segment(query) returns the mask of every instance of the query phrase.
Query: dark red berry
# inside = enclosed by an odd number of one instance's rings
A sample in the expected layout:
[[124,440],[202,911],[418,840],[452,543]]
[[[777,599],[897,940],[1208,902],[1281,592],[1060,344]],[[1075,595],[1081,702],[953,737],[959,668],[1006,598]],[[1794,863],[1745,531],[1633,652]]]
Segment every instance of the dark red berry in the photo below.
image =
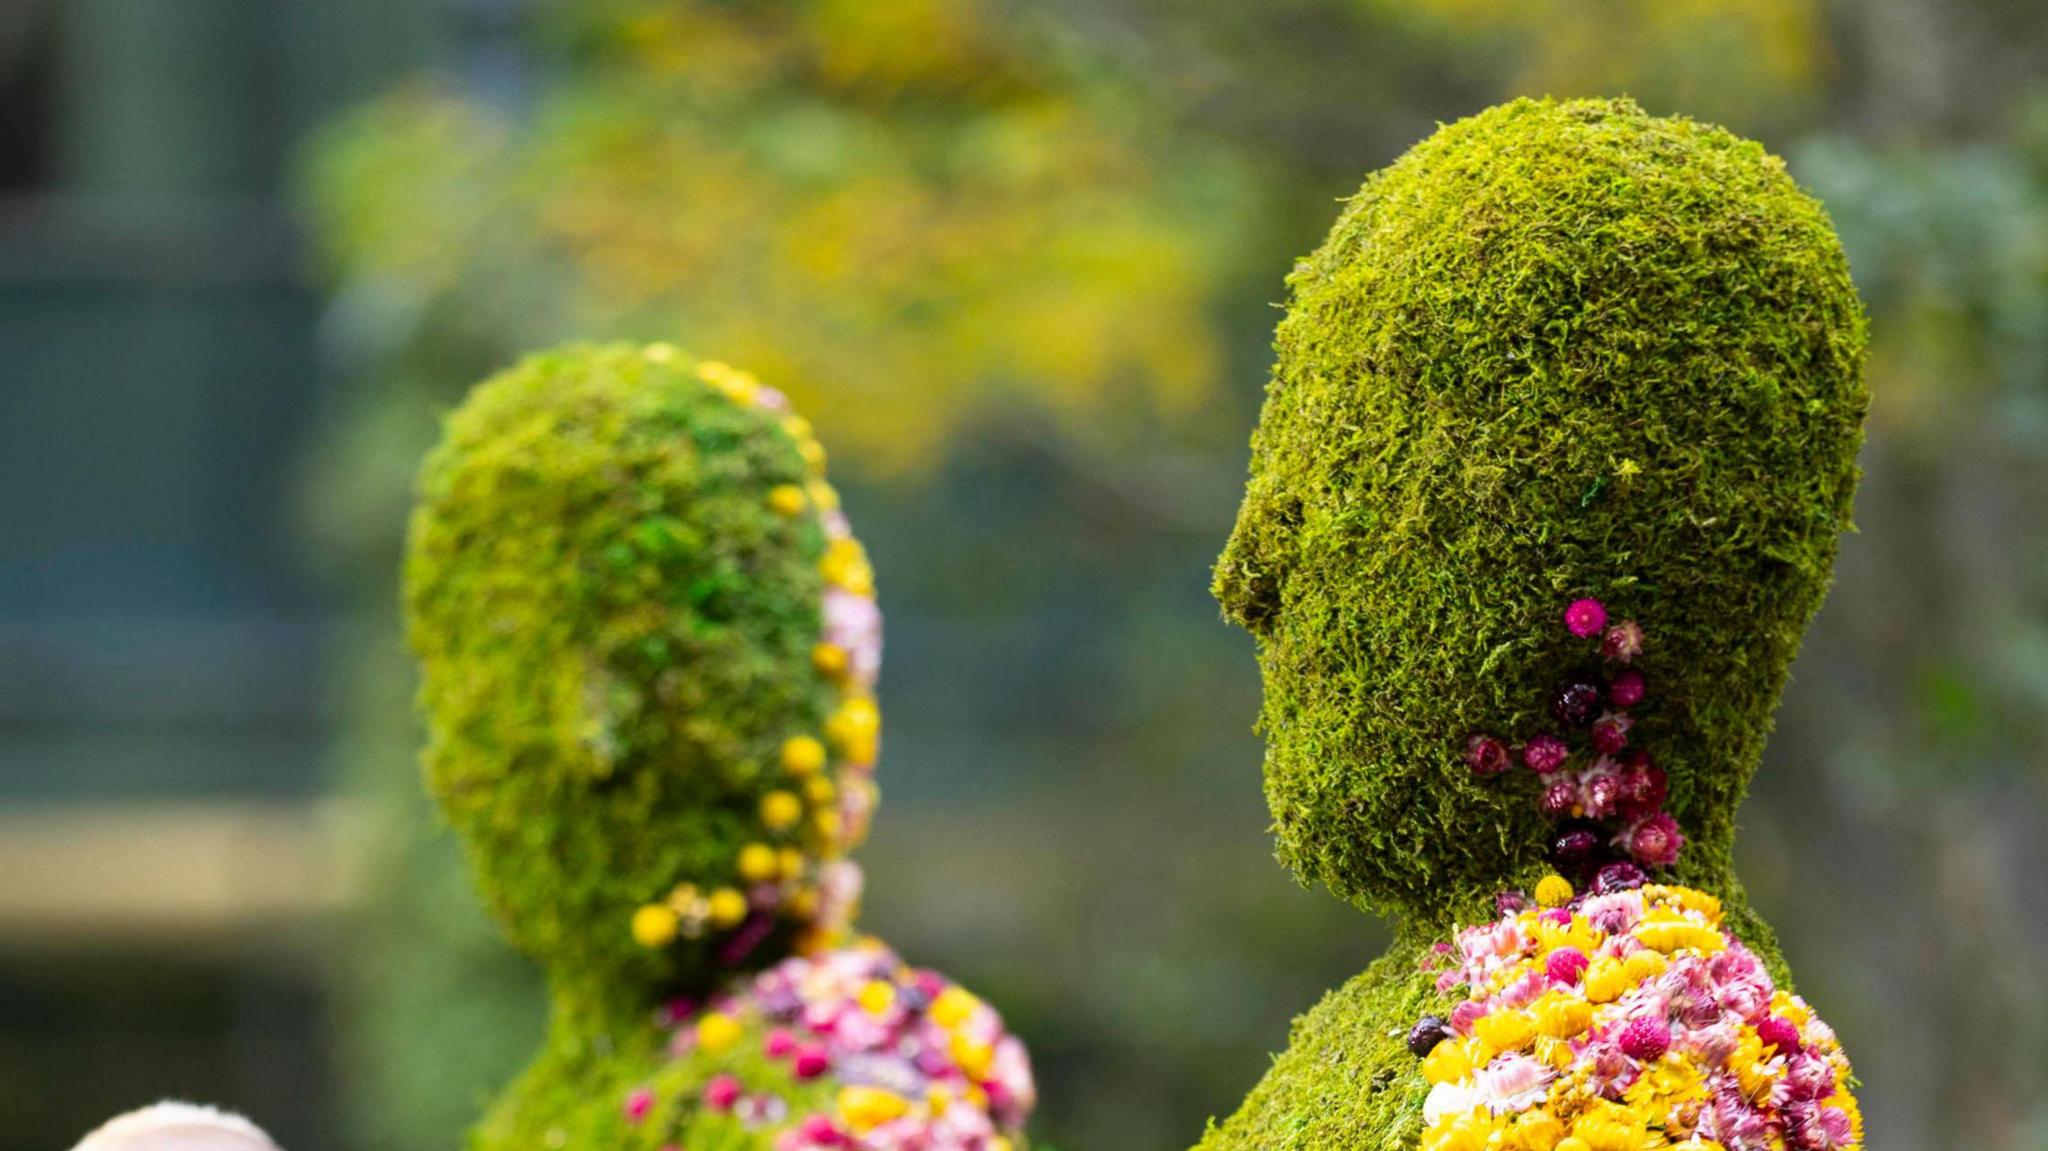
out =
[[1558,690],[1552,701],[1552,714],[1562,723],[1570,727],[1583,728],[1590,724],[1599,713],[1602,705],[1602,691],[1597,684],[1587,680],[1569,682]]
[[1573,824],[1561,828],[1553,838],[1551,846],[1551,859],[1560,869],[1578,871],[1596,862],[1602,853],[1603,843],[1602,837],[1595,828],[1581,824]]
[[1549,783],[1540,797],[1539,806],[1543,813],[1554,819],[1560,819],[1574,814],[1574,810],[1579,804],[1579,786],[1574,780],[1562,779]]
[[1502,741],[1491,736],[1481,734],[1470,737],[1465,748],[1464,758],[1466,763],[1475,774],[1486,776],[1494,775],[1506,770],[1510,763],[1508,749]]
[[1568,746],[1554,735],[1545,733],[1534,736],[1524,746],[1521,753],[1524,764],[1541,776],[1553,773],[1563,766],[1568,756]]
[[1617,708],[1631,708],[1643,701],[1646,691],[1646,681],[1641,673],[1633,669],[1626,669],[1615,674],[1609,683],[1608,694],[1610,702]]
[[1435,1047],[1450,1036],[1449,1027],[1443,1019],[1432,1015],[1424,1017],[1413,1026],[1407,1036],[1407,1047],[1413,1055],[1419,1058],[1427,1057]]
[[1645,873],[1634,863],[1626,861],[1615,861],[1602,866],[1595,878],[1594,887],[1596,894],[1612,894],[1642,887],[1647,880]]

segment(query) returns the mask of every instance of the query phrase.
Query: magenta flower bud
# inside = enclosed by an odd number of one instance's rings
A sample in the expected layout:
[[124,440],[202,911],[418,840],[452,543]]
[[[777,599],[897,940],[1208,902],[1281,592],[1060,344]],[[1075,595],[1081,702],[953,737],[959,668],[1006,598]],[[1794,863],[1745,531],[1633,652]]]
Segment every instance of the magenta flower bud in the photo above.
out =
[[1640,703],[1644,697],[1646,689],[1646,683],[1642,673],[1633,669],[1627,669],[1613,675],[1608,687],[1608,699],[1617,708],[1631,708]]
[[1684,843],[1684,837],[1674,819],[1667,813],[1659,812],[1648,819],[1635,830],[1629,841],[1629,852],[1644,866],[1669,866],[1677,861]]
[[1518,915],[1530,907],[1531,903],[1526,894],[1517,890],[1504,890],[1496,894],[1495,901],[1497,914],[1502,918]]
[[1627,733],[1633,721],[1624,713],[1609,710],[1596,720],[1591,729],[1591,741],[1595,750],[1602,755],[1614,755],[1623,750],[1627,743]]
[[828,1116],[818,1114],[814,1114],[806,1117],[800,1127],[800,1132],[804,1142],[811,1145],[827,1147],[841,1146],[845,1140],[845,1136]]
[[703,1100],[706,1106],[716,1111],[723,1112],[730,1111],[742,1095],[742,1086],[737,1078],[729,1074],[717,1075],[707,1083],[703,1091]]
[[1607,610],[1596,598],[1582,598],[1571,603],[1565,610],[1564,619],[1567,628],[1574,637],[1586,638],[1599,634],[1607,621]]
[[825,1074],[830,1069],[831,1063],[829,1055],[822,1046],[805,1046],[796,1054],[793,1064],[793,1072],[799,1080],[814,1079]]
[[644,1088],[638,1088],[627,1094],[622,1108],[624,1117],[629,1123],[641,1123],[651,1111],[656,1100],[651,1090]]
[[764,1040],[764,1053],[771,1059],[783,1059],[795,1054],[798,1048],[798,1043],[792,1033],[785,1029],[779,1028],[769,1031]]
[[1633,1019],[1623,1027],[1618,1038],[1618,1045],[1623,1054],[1640,1061],[1649,1062],[1662,1058],[1671,1045],[1671,1036],[1668,1026],[1660,1020],[1647,1017]]
[[1794,1024],[1780,1016],[1772,1015],[1755,1024],[1757,1035],[1766,1047],[1777,1049],[1780,1053],[1789,1056],[1797,1053],[1801,1046],[1799,1032]]
[[1627,663],[1641,653],[1643,646],[1643,631],[1634,620],[1624,620],[1609,628],[1602,640],[1601,651],[1603,657],[1614,662]]
[[1586,955],[1575,947],[1561,947],[1551,953],[1546,960],[1546,973],[1553,983],[1563,986],[1569,986],[1577,983],[1590,963]]
[[1491,736],[1481,734],[1470,737],[1465,748],[1464,760],[1474,773],[1483,776],[1491,776],[1506,770],[1509,765],[1509,757],[1506,745],[1498,739]]
[[1549,775],[1562,767],[1568,756],[1568,746],[1554,735],[1543,733],[1532,737],[1522,748],[1521,756],[1525,765],[1539,775]]

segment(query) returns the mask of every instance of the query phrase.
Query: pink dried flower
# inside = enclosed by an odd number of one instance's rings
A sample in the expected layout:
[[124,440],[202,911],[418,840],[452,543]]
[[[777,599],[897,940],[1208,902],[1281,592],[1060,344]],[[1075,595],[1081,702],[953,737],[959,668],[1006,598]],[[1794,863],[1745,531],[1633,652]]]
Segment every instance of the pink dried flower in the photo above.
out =
[[1582,598],[1571,603],[1565,610],[1564,621],[1571,634],[1579,638],[1587,638],[1598,634],[1607,623],[1607,613],[1605,607],[1595,598]]
[[1551,818],[1562,818],[1572,814],[1579,801],[1579,788],[1576,780],[1562,779],[1551,783],[1544,791],[1539,801],[1540,809]]
[[1639,819],[1655,813],[1663,804],[1668,795],[1668,777],[1661,768],[1656,767],[1647,752],[1638,752],[1626,761],[1620,774],[1621,788],[1619,803],[1622,814],[1630,819]]
[[625,1119],[630,1123],[638,1123],[644,1120],[651,1111],[655,1102],[655,1097],[652,1091],[646,1088],[638,1088],[628,1093],[624,1101],[623,1112]]
[[1616,662],[1627,663],[1642,652],[1644,638],[1642,628],[1633,620],[1624,620],[1609,628],[1602,640],[1601,651],[1604,658]]
[[1489,735],[1478,734],[1470,737],[1465,748],[1464,760],[1474,773],[1483,776],[1495,775],[1505,770],[1509,765],[1508,749],[1502,741]]
[[1584,814],[1590,818],[1603,819],[1616,814],[1622,797],[1623,785],[1619,775],[1609,772],[1601,772],[1593,775],[1586,781],[1583,797]]
[[1511,1054],[1501,1057],[1475,1075],[1475,1086],[1488,1107],[1498,1112],[1514,1112],[1532,1107],[1543,1100],[1557,1072],[1527,1055]]
[[730,1111],[742,1095],[742,1086],[737,1078],[729,1074],[717,1075],[707,1083],[703,1091],[703,1100],[706,1106],[716,1111],[723,1112]]
[[1488,1013],[1486,1005],[1476,1000],[1466,1000],[1455,1006],[1448,1021],[1451,1029],[1458,1034],[1469,1036],[1476,1021]]
[[785,1029],[777,1028],[768,1032],[764,1039],[764,1052],[770,1059],[782,1059],[795,1054],[798,1048],[798,1043],[792,1033]]
[[824,1047],[814,1045],[805,1047],[798,1051],[793,1062],[793,1071],[796,1077],[801,1080],[813,1079],[823,1075],[830,1069],[830,1056]]
[[825,1147],[836,1147],[845,1143],[845,1136],[828,1116],[818,1114],[814,1114],[806,1117],[799,1129],[804,1143]]
[[1544,733],[1532,737],[1523,747],[1521,754],[1524,764],[1539,775],[1549,775],[1562,767],[1568,756],[1568,747],[1562,740],[1552,734]]
[[1640,824],[1628,839],[1628,850],[1644,866],[1670,866],[1677,861],[1685,840],[1676,822],[1668,813],[1659,812]]
[[1659,1019],[1641,1017],[1631,1021],[1622,1028],[1618,1038],[1618,1046],[1623,1053],[1637,1060],[1648,1062],[1660,1059],[1669,1049],[1672,1037],[1668,1026]]
[[1642,673],[1633,669],[1626,669],[1615,674],[1610,681],[1607,694],[1610,702],[1618,708],[1631,708],[1640,703],[1646,694],[1646,681]]

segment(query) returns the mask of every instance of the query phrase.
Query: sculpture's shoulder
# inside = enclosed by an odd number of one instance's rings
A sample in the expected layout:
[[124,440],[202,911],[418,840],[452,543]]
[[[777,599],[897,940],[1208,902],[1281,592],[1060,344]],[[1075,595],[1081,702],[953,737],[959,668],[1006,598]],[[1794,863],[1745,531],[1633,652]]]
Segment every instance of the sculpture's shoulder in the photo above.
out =
[[497,1096],[470,1135],[468,1151],[532,1151],[536,1149],[606,1149],[610,1151],[659,1151],[663,1143],[626,1122],[618,1101],[636,1084],[657,1073],[667,1060],[663,1045],[667,1032],[652,1015],[640,1027],[598,1045],[576,1048],[553,1042],[508,1088]]
[[790,958],[700,1001],[678,1001],[650,1017],[644,1028],[614,1037],[605,1050],[554,1046],[506,1093],[475,1132],[473,1151],[530,1151],[534,1148],[628,1151],[681,1147],[697,1151],[896,1151],[1016,1151],[1037,1093],[1027,1053],[996,1011],[966,988],[931,969],[914,967],[871,937],[845,947]]
[[1423,943],[1401,943],[1294,1021],[1290,1042],[1233,1116],[1211,1124],[1196,1151],[1358,1151],[1415,1147],[1423,1131],[1423,1105],[1428,1090],[1419,1061],[1407,1048],[1408,1029],[1443,1000],[1436,988],[1439,973],[1424,968],[1432,949]]

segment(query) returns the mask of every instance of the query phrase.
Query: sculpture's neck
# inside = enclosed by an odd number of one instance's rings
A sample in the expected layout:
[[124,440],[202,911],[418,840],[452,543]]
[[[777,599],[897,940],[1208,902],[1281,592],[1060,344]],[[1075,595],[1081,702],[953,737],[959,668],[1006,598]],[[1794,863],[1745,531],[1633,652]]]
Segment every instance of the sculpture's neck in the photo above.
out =
[[552,1054],[566,1058],[608,1057],[616,1053],[654,1047],[662,1041],[662,1028],[658,1025],[659,997],[642,984],[556,979],[551,982],[551,1006],[548,1043]]
[[[1504,892],[1532,893],[1538,881],[1556,871],[1546,863],[1538,863],[1495,887],[1463,894],[1431,913],[1407,915],[1393,925],[1398,942],[1427,946],[1449,938],[1458,928],[1493,921],[1503,914],[1497,899]],[[1649,877],[1650,883],[1686,886],[1714,895],[1748,923],[1748,896],[1733,867],[1725,841],[1705,843],[1697,854],[1688,853],[1675,867],[1655,870]]]

